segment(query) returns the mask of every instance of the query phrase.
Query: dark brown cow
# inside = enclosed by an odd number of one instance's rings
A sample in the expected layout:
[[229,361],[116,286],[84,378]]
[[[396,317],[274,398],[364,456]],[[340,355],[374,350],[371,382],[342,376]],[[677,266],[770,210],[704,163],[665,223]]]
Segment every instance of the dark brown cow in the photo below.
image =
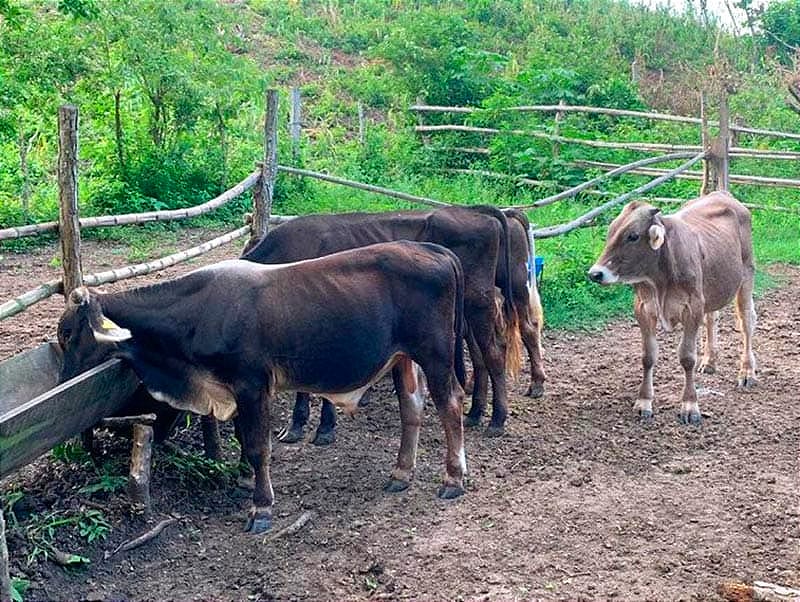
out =
[[256,533],[270,528],[274,495],[269,477],[271,401],[279,391],[304,391],[322,395],[352,411],[365,390],[392,367],[400,401],[402,432],[400,451],[387,490],[398,491],[408,487],[414,467],[424,403],[418,366],[425,374],[428,389],[442,421],[447,449],[444,481],[438,496],[449,499],[461,495],[466,467],[462,426],[463,342],[463,274],[456,255],[437,245],[395,241],[283,266],[266,266],[236,259],[196,270],[175,280],[122,292],[105,294],[80,288],[71,294],[57,331],[64,354],[63,381],[113,355],[128,361],[153,397],[176,408],[227,420],[234,415],[243,453],[255,472],[255,486],[247,529]]
[[[543,313],[535,277],[533,271],[534,261],[532,245],[529,236],[530,223],[526,215],[521,211],[507,208],[504,212],[508,218],[511,274],[510,279],[506,273],[505,261],[498,262],[496,286],[501,287],[506,281],[510,282],[513,306],[521,337],[529,356],[530,364],[530,384],[525,395],[536,398],[541,397],[544,392],[545,376],[541,343],[541,330],[543,322]],[[474,383],[484,391],[488,385],[486,373],[478,366],[474,372]]]
[[653,373],[657,352],[656,330],[658,325],[669,331],[678,323],[683,324],[683,334],[679,349],[679,357],[685,376],[680,417],[683,423],[699,424],[702,420],[694,384],[697,333],[704,318],[707,332],[706,346],[699,368],[701,372],[713,372],[715,368],[716,327],[719,310],[735,297],[737,318],[743,338],[738,383],[741,388],[750,388],[755,382],[756,365],[752,347],[756,318],[752,300],[754,269],[750,212],[727,192],[717,192],[688,202],[677,213],[663,216],[658,209],[641,202],[628,203],[610,226],[605,250],[589,272],[590,279],[601,284],[625,283],[635,285],[635,314],[643,336],[643,379],[634,408],[645,418],[652,417]]
[[[272,230],[253,247],[245,250],[241,259],[268,264],[283,263],[311,258],[379,242],[404,239],[437,243],[448,248],[458,256],[464,269],[466,283],[465,296],[465,317],[474,341],[470,348],[473,366],[488,373],[493,389],[492,419],[486,431],[490,437],[502,434],[507,415],[506,368],[506,350],[510,359],[508,371],[514,372],[519,361],[518,324],[512,303],[511,282],[505,275],[499,283],[504,300],[499,311],[495,291],[498,264],[504,264],[503,275],[510,274],[509,226],[505,215],[493,207],[451,207],[425,212],[413,211],[324,215],[310,215],[297,218]],[[309,397],[301,394],[295,403],[291,425],[278,436],[283,442],[300,441],[309,413]],[[314,441],[319,444],[330,443],[334,438],[335,414],[331,405],[323,401],[322,418]],[[488,392],[485,388],[473,391],[472,406],[466,418],[466,424],[473,426],[478,424],[486,406]]]

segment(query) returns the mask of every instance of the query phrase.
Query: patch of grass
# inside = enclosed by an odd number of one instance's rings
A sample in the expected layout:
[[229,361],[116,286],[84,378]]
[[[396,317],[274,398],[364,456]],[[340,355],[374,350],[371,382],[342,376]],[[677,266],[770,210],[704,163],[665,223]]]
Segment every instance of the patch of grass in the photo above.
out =
[[[28,557],[27,562],[31,564],[41,558],[46,560],[55,550],[55,541],[58,532],[62,529],[71,527],[88,543],[106,539],[111,530],[111,526],[102,511],[95,509],[88,509],[81,512],[73,513],[66,511],[55,511],[33,516],[26,526],[25,533],[31,547]],[[67,563],[77,565],[89,563],[88,559],[78,555],[72,554],[67,557]]]
[[24,596],[31,584],[29,580],[21,578],[11,578],[11,598],[12,602],[23,602]]
[[181,483],[193,485],[200,485],[212,487],[223,487],[228,485],[238,474],[236,465],[209,459],[201,455],[183,452],[172,448],[161,457],[158,463],[162,463],[165,470],[174,473]]

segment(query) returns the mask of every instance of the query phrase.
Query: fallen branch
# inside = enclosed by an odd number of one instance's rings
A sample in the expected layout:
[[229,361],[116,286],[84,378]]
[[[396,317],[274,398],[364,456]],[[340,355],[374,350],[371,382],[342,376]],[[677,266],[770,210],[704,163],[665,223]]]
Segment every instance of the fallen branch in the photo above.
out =
[[174,517],[170,517],[161,521],[148,531],[141,535],[120,545],[111,552],[107,551],[104,554],[104,560],[107,560],[119,552],[126,552],[139,547],[158,537],[165,528],[175,523],[178,519]]
[[264,539],[264,543],[276,540],[282,537],[296,533],[302,529],[313,517],[313,513],[310,511],[305,511],[295,521],[286,527],[268,536]]
[[754,581],[752,586],[745,583],[733,581],[721,583],[718,587],[717,592],[721,597],[730,602],[800,602],[800,590],[766,582],[758,581]]

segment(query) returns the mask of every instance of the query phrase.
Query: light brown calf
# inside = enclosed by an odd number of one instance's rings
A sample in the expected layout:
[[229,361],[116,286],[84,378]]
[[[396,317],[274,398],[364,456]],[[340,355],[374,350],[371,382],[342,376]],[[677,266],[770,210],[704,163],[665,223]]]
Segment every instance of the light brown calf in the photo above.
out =
[[677,213],[665,215],[646,203],[634,202],[627,204],[610,226],[604,251],[588,273],[590,280],[604,285],[616,283],[633,284],[635,291],[635,313],[643,338],[643,379],[634,408],[644,418],[652,417],[653,371],[657,355],[656,331],[658,324],[668,332],[677,324],[683,324],[683,334],[679,349],[679,357],[685,376],[680,417],[683,423],[699,424],[702,420],[694,384],[697,334],[704,319],[708,336],[698,371],[709,373],[715,371],[717,311],[735,298],[737,323],[743,337],[738,382],[740,388],[749,388],[755,384],[756,361],[751,347],[756,321],[752,298],[754,271],[750,212],[727,192],[717,192],[687,202]]

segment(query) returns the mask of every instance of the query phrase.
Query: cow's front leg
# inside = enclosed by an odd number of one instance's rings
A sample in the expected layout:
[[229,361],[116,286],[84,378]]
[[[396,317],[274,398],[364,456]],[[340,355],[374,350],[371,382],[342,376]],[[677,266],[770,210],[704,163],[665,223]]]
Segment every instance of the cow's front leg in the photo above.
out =
[[402,429],[401,441],[396,464],[389,480],[383,489],[388,492],[399,492],[409,488],[415,466],[419,435],[423,416],[424,400],[422,384],[419,372],[420,368],[409,359],[404,357],[392,371],[395,388],[398,396]]
[[237,406],[238,414],[236,419],[242,447],[242,453],[252,467],[255,476],[252,504],[248,514],[245,530],[255,534],[267,531],[271,527],[274,496],[269,473],[269,466],[271,450],[271,437],[269,425],[269,407],[271,395],[264,389],[260,390],[248,388],[237,393]]
[[310,396],[308,393],[298,392],[296,398],[293,408],[291,422],[289,426],[283,428],[277,435],[277,439],[283,443],[296,443],[303,439],[305,427],[309,419],[310,411]]
[[700,324],[698,319],[693,317],[683,322],[684,329],[679,348],[679,358],[685,376],[680,417],[681,423],[698,425],[703,421],[699,408],[694,379],[695,377],[697,337]]
[[699,364],[698,371],[700,373],[712,374],[716,372],[716,353],[718,329],[719,315],[719,311],[713,311],[705,314],[705,319],[704,317],[706,335],[701,360]]
[[748,389],[756,384],[756,361],[752,346],[752,339],[756,325],[756,313],[754,309],[752,296],[753,284],[751,275],[742,285],[736,295],[736,315],[742,335],[742,348],[738,378],[738,386],[743,389]]
[[635,315],[640,328],[642,339],[642,358],[643,376],[638,393],[638,397],[634,405],[634,409],[643,420],[651,419],[653,415],[652,405],[654,396],[653,377],[658,351],[658,344],[656,336],[656,315],[645,306],[637,302],[635,309]]

